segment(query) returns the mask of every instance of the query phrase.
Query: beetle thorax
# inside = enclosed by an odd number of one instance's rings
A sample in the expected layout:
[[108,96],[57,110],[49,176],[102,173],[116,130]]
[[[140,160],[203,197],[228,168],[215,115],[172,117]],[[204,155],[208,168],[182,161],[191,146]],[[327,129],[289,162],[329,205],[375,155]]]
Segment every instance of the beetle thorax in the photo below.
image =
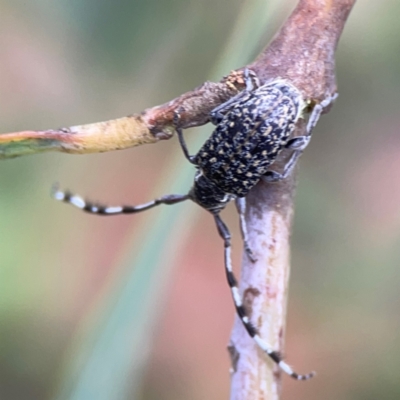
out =
[[224,209],[228,202],[236,197],[225,192],[219,188],[216,184],[206,177],[205,177],[200,169],[196,173],[194,180],[194,183],[189,193],[190,198],[195,202],[205,209],[213,213],[217,213]]

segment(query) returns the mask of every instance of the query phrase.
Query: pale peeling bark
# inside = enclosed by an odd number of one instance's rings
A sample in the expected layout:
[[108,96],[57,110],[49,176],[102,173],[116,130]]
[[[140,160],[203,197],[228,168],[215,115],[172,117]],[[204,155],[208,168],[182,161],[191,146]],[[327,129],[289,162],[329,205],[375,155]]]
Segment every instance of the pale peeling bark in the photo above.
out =
[[[290,222],[278,211],[273,210],[264,212],[260,214],[251,206],[246,218],[252,227],[249,237],[257,262],[253,264],[244,265],[241,276],[241,292],[244,302],[251,310],[251,318],[257,326],[262,338],[269,338],[269,343],[273,349],[281,349],[283,345],[283,336],[286,317],[286,303],[288,286],[290,249],[289,248]],[[279,399],[280,385],[280,380],[276,378],[280,372],[276,364],[266,355],[261,353],[245,330],[241,321],[237,317],[231,337],[230,350],[239,357],[232,367],[231,400],[256,398],[251,396],[257,392],[257,399]]]

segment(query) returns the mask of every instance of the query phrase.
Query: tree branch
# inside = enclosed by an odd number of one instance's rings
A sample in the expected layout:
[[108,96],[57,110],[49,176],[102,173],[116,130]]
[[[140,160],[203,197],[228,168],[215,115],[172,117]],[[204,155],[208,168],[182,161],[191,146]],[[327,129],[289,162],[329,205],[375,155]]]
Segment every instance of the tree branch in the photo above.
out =
[[171,138],[175,132],[174,117],[178,111],[180,118],[179,122],[181,128],[186,128],[203,125],[209,121],[209,114],[211,110],[231,97],[244,87],[243,76],[241,72],[232,71],[230,75],[222,79],[219,83],[207,82],[192,91],[183,94],[170,102],[144,110],[141,114],[136,114],[127,117],[96,123],[42,131],[27,131],[4,134],[0,135],[0,159],[8,158],[48,151],[58,151],[75,154],[83,154],[103,152],[124,149],[144,144],[152,143]]
[[[289,273],[290,269],[290,250],[289,241],[293,211],[293,200],[295,185],[295,173],[290,178],[278,183],[270,184],[260,183],[248,194],[246,219],[249,232],[249,244],[257,259],[257,263],[252,263],[247,256],[243,256],[240,290],[252,321],[260,332],[261,337],[269,343],[273,349],[283,352]],[[302,92],[305,98],[315,104],[336,91],[335,68],[334,55],[339,38],[355,0],[300,0],[298,5],[270,44],[248,68],[256,72],[262,82],[271,78],[281,77],[292,81]],[[231,390],[231,400],[259,399],[278,400],[280,395],[281,381],[281,372],[271,360],[257,348],[246,332],[240,320],[236,318],[229,347],[232,361]],[[274,165],[274,170],[285,165],[288,155],[284,154]],[[300,135],[305,133],[305,123],[298,123],[295,134]]]

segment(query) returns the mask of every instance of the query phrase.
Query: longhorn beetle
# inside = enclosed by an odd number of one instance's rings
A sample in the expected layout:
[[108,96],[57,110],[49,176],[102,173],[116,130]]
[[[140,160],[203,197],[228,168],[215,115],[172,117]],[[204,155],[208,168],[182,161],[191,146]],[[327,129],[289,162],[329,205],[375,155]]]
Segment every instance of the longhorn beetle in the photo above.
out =
[[[161,204],[174,204],[190,199],[213,215],[219,234],[224,241],[225,265],[227,280],[231,290],[236,311],[246,330],[261,350],[269,356],[285,373],[298,380],[307,380],[313,376],[314,372],[303,375],[297,374],[260,336],[257,328],[250,320],[239,293],[238,284],[232,270],[231,255],[230,232],[219,214],[231,200],[235,200],[239,216],[245,251],[254,263],[255,259],[248,244],[247,231],[244,215],[246,205],[245,198],[250,189],[261,180],[268,182],[277,182],[289,176],[302,152],[310,141],[311,133],[324,109],[336,99],[337,94],[328,97],[320,103],[313,105],[304,136],[291,137],[298,120],[306,112],[310,112],[310,103],[305,101],[299,89],[287,80],[279,78],[269,81],[260,87],[255,72],[245,69],[244,73],[246,88],[240,93],[213,110],[210,115],[210,121],[217,127],[196,155],[190,155],[184,139],[182,130],[179,126],[179,114],[177,113],[174,121],[179,141],[186,159],[196,167],[193,186],[187,194],[181,195],[172,194],[163,196],[147,203],[135,206],[104,206],[95,204],[69,192],[56,189],[53,194],[55,199],[69,203],[86,212],[103,216],[134,213],[146,210]],[[283,149],[292,149],[293,153],[281,173],[268,169]]]

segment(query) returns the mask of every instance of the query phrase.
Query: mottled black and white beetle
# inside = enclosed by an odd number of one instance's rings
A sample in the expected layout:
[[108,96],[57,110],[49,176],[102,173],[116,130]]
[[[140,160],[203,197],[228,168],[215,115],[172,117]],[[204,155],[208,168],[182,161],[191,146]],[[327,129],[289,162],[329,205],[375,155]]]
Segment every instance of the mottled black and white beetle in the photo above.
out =
[[[54,193],[55,199],[69,203],[89,213],[100,215],[111,215],[135,213],[149,209],[160,204],[174,204],[190,199],[213,214],[220,235],[224,241],[225,251],[225,270],[237,313],[249,335],[253,338],[257,345],[277,363],[284,372],[296,379],[303,380],[311,378],[314,374],[299,375],[261,338],[257,329],[247,314],[238,290],[237,281],[232,271],[230,233],[219,214],[231,200],[235,200],[238,210],[245,249],[251,260],[255,261],[247,242],[247,231],[244,217],[245,205],[245,197],[251,188],[261,180],[275,182],[286,178],[293,169],[299,157],[310,141],[311,133],[324,109],[336,98],[336,94],[315,105],[308,120],[305,136],[291,137],[297,122],[309,108],[309,104],[305,102],[301,93],[292,83],[283,79],[272,80],[260,86],[254,73],[246,69],[244,73],[246,84],[246,89],[211,112],[210,120],[217,127],[195,156],[190,155],[185,142],[182,131],[179,127],[179,115],[176,116],[176,129],[183,152],[188,161],[196,166],[196,171],[193,186],[187,195],[166,195],[144,204],[135,206],[103,206],[88,202],[79,196],[56,189]],[[292,149],[293,153],[281,174],[269,169],[283,149]]]

